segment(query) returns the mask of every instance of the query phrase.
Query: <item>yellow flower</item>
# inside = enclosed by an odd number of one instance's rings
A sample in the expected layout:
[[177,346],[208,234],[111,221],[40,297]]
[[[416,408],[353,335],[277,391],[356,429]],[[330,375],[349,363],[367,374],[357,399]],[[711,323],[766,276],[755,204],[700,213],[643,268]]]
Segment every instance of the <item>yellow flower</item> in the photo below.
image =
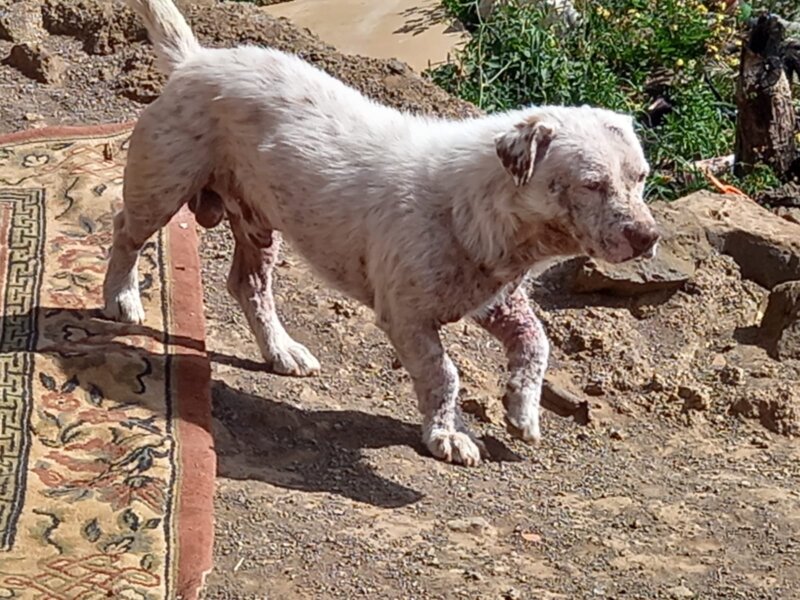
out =
[[683,59],[679,58],[675,61],[675,64],[677,68],[681,68],[684,66],[684,62]]
[[697,6],[697,11],[701,14],[706,14],[708,13],[708,9],[705,5],[701,4]]
[[709,52],[713,54],[717,54],[719,50],[719,49],[716,45],[712,44],[709,44],[707,48],[708,52]]

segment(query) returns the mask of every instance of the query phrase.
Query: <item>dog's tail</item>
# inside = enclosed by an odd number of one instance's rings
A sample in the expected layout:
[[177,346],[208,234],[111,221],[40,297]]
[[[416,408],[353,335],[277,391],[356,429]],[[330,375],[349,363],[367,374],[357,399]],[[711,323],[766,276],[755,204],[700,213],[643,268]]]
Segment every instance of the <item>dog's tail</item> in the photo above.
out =
[[164,73],[168,75],[178,66],[191,56],[199,51],[201,47],[190,27],[172,0],[127,0],[128,6],[138,14],[143,21],[155,50],[159,66]]

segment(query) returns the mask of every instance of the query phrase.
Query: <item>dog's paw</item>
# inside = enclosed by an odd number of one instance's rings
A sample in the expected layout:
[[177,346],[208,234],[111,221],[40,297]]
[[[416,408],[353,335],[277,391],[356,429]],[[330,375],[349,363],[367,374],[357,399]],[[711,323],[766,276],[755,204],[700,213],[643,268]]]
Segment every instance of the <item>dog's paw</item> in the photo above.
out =
[[269,356],[264,356],[267,362],[275,373],[282,375],[301,377],[313,376],[319,373],[321,367],[319,362],[316,358],[306,347],[299,343],[291,341]]
[[142,324],[145,318],[145,314],[138,291],[134,290],[125,290],[107,299],[105,304],[104,315],[108,318],[120,322],[136,324]]
[[503,404],[505,408],[505,418],[507,430],[516,437],[528,443],[537,444],[541,441],[540,420],[540,391],[527,389],[520,393],[515,390],[508,390],[503,398]]
[[433,430],[424,442],[433,456],[447,462],[469,466],[476,466],[480,464],[482,455],[486,455],[486,449],[482,442],[466,431],[455,431]]
[[506,424],[508,432],[516,437],[528,443],[537,444],[541,441],[541,434],[538,413],[534,416],[528,415],[522,418],[506,413]]

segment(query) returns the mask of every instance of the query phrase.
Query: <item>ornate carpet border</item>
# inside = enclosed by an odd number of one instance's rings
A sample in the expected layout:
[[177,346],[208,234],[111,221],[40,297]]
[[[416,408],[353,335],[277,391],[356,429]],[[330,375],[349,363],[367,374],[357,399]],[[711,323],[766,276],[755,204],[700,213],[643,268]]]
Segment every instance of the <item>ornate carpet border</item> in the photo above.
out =
[[[172,380],[176,388],[177,433],[176,442],[180,459],[181,485],[178,489],[177,507],[176,597],[181,600],[195,600],[213,563],[213,500],[216,465],[212,433],[210,386],[211,376],[210,365],[205,349],[205,325],[198,243],[194,218],[186,207],[168,225],[168,241],[171,288],[180,292],[170,295],[170,334],[176,338],[188,338],[199,342],[195,348],[183,346],[172,361]],[[92,126],[55,126],[0,135],[0,146],[56,138],[81,138],[113,135],[132,128],[132,122]]]

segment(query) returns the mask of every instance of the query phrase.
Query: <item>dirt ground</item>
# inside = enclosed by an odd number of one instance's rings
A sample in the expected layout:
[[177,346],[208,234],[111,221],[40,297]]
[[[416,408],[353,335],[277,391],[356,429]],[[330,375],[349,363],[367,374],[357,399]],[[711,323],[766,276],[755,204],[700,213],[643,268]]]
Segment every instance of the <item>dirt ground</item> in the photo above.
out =
[[[552,374],[591,401],[592,424],[585,426],[545,412],[543,444],[535,449],[511,438],[496,417],[505,369],[497,345],[472,326],[458,324],[446,330],[447,343],[462,374],[464,405],[477,414],[471,424],[486,439],[493,459],[472,470],[443,464],[427,456],[419,442],[418,419],[409,383],[367,311],[321,285],[290,249],[278,272],[277,295],[287,329],[316,353],[324,367],[320,377],[301,381],[265,373],[241,314],[224,290],[232,242],[226,226],[202,234],[208,345],[213,363],[214,432],[219,461],[216,500],[215,570],[208,576],[206,599],[363,598],[583,599],[611,598],[800,599],[800,450],[797,407],[790,398],[800,380],[798,361],[775,361],[744,335],[756,322],[765,290],[742,278],[736,262],[714,252],[698,258],[692,280],[674,293],[625,298],[566,292],[558,269],[534,281],[531,291],[553,342]],[[140,29],[127,13],[89,0],[25,0],[6,4],[25,7],[32,21],[20,28],[38,39],[38,51],[60,58],[65,75],[48,83],[36,82],[8,64],[0,64],[0,132],[56,123],[80,124],[132,120],[160,86]],[[342,56],[313,37],[250,6],[207,2],[189,12],[203,42],[221,46],[247,41],[294,50],[377,99],[401,108],[461,117],[475,111],[412,75],[402,63]],[[737,410],[744,393],[768,398],[753,410]],[[0,38],[22,35],[3,22],[9,14],[0,7]],[[0,55],[9,56],[13,41],[0,39]]]

